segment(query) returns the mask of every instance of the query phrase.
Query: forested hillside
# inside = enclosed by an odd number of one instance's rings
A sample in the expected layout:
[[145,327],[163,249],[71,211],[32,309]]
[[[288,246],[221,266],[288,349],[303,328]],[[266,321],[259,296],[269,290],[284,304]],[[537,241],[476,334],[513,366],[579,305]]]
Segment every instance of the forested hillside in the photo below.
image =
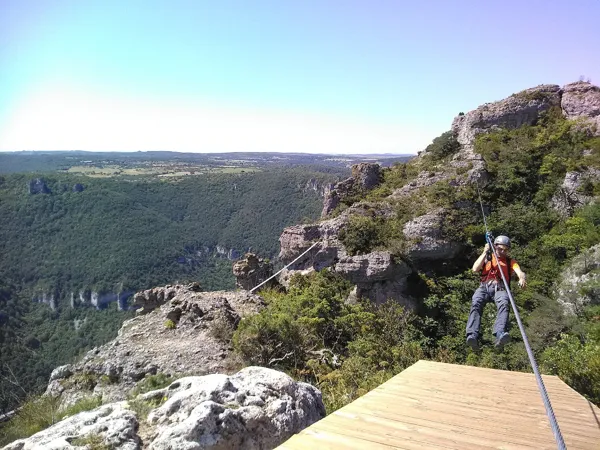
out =
[[[232,289],[234,285],[230,258],[250,249],[263,257],[275,257],[278,249],[278,236],[283,228],[299,221],[317,218],[321,209],[321,191],[326,183],[335,180],[335,175],[300,169],[281,169],[254,173],[222,174],[162,179],[153,177],[117,178],[94,178],[63,174],[10,174],[0,178],[0,397],[0,410],[8,408],[28,390],[46,385],[51,370],[58,365],[68,362],[81,353],[114,337],[123,320],[133,313],[118,310],[116,303],[108,303],[120,294],[122,299],[136,291],[170,283],[198,281],[204,290]],[[46,301],[48,306],[32,302]]]

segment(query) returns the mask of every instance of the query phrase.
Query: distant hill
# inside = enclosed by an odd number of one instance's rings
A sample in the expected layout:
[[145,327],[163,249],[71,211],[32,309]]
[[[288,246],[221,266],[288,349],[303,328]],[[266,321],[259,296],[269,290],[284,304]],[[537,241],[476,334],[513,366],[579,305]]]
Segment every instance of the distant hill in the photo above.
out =
[[165,151],[131,152],[97,152],[75,151],[20,151],[16,152],[0,152],[0,173],[41,172],[68,171],[73,168],[90,167],[88,168],[109,166],[130,169],[147,167],[162,161],[162,167],[182,167],[197,171],[227,167],[240,169],[253,168],[261,170],[267,168],[309,166],[322,170],[327,167],[331,170],[347,170],[353,164],[360,162],[376,162],[386,166],[411,159],[415,155],[397,154],[357,155],[259,152],[205,153],[185,153]]

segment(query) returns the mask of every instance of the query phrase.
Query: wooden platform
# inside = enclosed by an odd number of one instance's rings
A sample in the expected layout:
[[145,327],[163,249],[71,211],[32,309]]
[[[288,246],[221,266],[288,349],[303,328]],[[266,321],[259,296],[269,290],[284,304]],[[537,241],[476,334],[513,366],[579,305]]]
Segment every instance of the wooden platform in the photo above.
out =
[[[319,450],[326,449],[461,449],[557,449],[556,444],[534,376],[530,374],[424,361],[419,361],[377,388],[292,437],[278,448]],[[567,449],[600,449],[600,410],[555,376],[542,376]]]

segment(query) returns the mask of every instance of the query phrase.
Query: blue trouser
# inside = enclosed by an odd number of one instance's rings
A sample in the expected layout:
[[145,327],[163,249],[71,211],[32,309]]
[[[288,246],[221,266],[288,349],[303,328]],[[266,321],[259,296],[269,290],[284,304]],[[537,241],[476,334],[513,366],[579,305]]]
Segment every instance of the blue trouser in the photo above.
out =
[[507,292],[504,290],[502,285],[498,286],[495,283],[487,284],[482,283],[475,292],[472,298],[472,303],[466,329],[467,336],[471,334],[479,335],[482,311],[486,303],[494,301],[497,308],[497,315],[494,327],[494,334],[496,335],[505,331],[508,323],[509,315],[509,298]]

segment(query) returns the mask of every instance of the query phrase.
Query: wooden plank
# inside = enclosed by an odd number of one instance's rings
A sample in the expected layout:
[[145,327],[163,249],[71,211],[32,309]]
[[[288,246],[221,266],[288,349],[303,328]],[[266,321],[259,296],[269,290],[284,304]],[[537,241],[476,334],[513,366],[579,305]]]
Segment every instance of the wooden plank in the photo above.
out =
[[[540,448],[539,441],[530,440],[528,444],[521,442],[499,439],[499,435],[491,431],[481,434],[466,433],[446,428],[439,427],[436,423],[424,421],[415,424],[405,420],[391,420],[366,414],[358,415],[336,414],[334,413],[320,424],[347,430],[361,431],[379,436],[393,437],[397,440],[408,440],[458,449],[478,449],[504,447],[502,448],[519,450]],[[387,444],[388,440],[380,442]]]
[[[365,402],[369,402],[371,410],[375,408],[398,411],[403,407],[408,406],[428,411],[432,414],[442,411],[452,411],[456,414],[471,420],[481,419],[490,424],[501,422],[509,424],[516,423],[520,426],[535,427],[551,431],[550,425],[544,409],[542,408],[538,411],[531,411],[527,412],[525,407],[523,413],[516,410],[507,411],[500,406],[496,407],[485,407],[481,406],[475,407],[469,404],[433,397],[420,396],[420,397],[390,395],[371,391],[368,397],[364,396],[357,400],[355,407],[362,407]],[[560,428],[567,427],[574,431],[586,434],[590,432],[590,427],[594,425],[589,417],[571,417],[563,415],[559,424]]]
[[[405,385],[418,382],[439,385],[452,385],[456,389],[468,390],[476,387],[480,389],[493,388],[501,387],[504,392],[525,392],[540,396],[539,391],[535,378],[524,380],[511,380],[508,382],[501,382],[497,378],[483,377],[469,377],[469,386],[465,382],[465,377],[456,375],[450,376],[445,373],[443,377],[436,373],[425,372],[427,373],[414,374],[411,376],[396,376],[379,386],[383,388],[400,384]],[[556,386],[546,386],[550,395],[558,395],[573,398],[573,393],[569,387],[563,384]]]
[[399,412],[390,412],[373,407],[358,410],[354,409],[349,411],[339,411],[332,414],[343,414],[380,417],[385,419],[401,421],[417,424],[433,424],[440,429],[445,430],[450,433],[458,432],[463,433],[471,433],[475,435],[489,435],[493,430],[493,434],[498,434],[509,436],[508,442],[513,442],[511,439],[515,438],[514,442],[524,442],[531,440],[534,442],[541,438],[551,437],[550,431],[543,427],[537,433],[535,428],[529,427],[527,430],[517,429],[513,426],[500,422],[496,423],[491,429],[489,420],[473,419],[468,420],[451,412],[440,412],[435,414],[415,408],[406,408]]
[[[414,398],[423,397],[433,397],[443,400],[447,400],[462,404],[472,405],[476,407],[502,409],[508,412],[539,412],[545,415],[545,408],[540,396],[502,396],[501,393],[491,393],[484,391],[480,393],[466,392],[454,392],[428,386],[414,384],[410,386],[396,385],[392,386],[375,388],[371,393],[410,396]],[[583,410],[581,404],[568,403],[555,398],[552,404],[559,406],[562,411],[567,412],[573,416],[585,417],[589,415]]]
[[[338,411],[332,414],[353,414],[365,418],[369,416],[379,417],[390,420],[416,424],[431,424],[441,430],[445,430],[448,434],[464,433],[476,436],[501,436],[506,443],[518,443],[535,447],[539,447],[539,442],[554,442],[553,435],[549,426],[544,425],[536,428],[536,424],[530,425],[521,421],[516,424],[507,425],[502,422],[486,420],[471,420],[465,421],[463,417],[447,413],[438,413],[434,415],[417,409],[405,409],[400,413],[388,412],[375,408],[370,409],[365,408],[360,410]],[[587,427],[572,434],[573,430],[563,427],[562,432],[564,438],[569,438],[573,444],[578,443],[578,448],[588,448],[583,445],[591,446],[598,449],[597,444],[600,440],[600,432],[592,436],[585,436],[591,430]]]
[[369,441],[370,440],[359,439],[336,433],[329,432],[315,429],[315,424],[304,430],[299,434],[295,435],[276,449],[303,450],[389,450],[392,448],[406,450],[418,450],[412,449],[402,446],[402,443],[398,443],[391,446]]
[[[285,449],[356,449],[375,450],[395,448],[418,450],[429,448],[447,448],[459,450],[495,448],[527,450],[544,448],[555,449],[556,445],[534,375],[530,373],[511,372],[471,366],[462,366],[421,360],[373,390],[292,437],[278,448]],[[570,449],[600,450],[600,410],[555,376],[543,376],[565,442]]]

